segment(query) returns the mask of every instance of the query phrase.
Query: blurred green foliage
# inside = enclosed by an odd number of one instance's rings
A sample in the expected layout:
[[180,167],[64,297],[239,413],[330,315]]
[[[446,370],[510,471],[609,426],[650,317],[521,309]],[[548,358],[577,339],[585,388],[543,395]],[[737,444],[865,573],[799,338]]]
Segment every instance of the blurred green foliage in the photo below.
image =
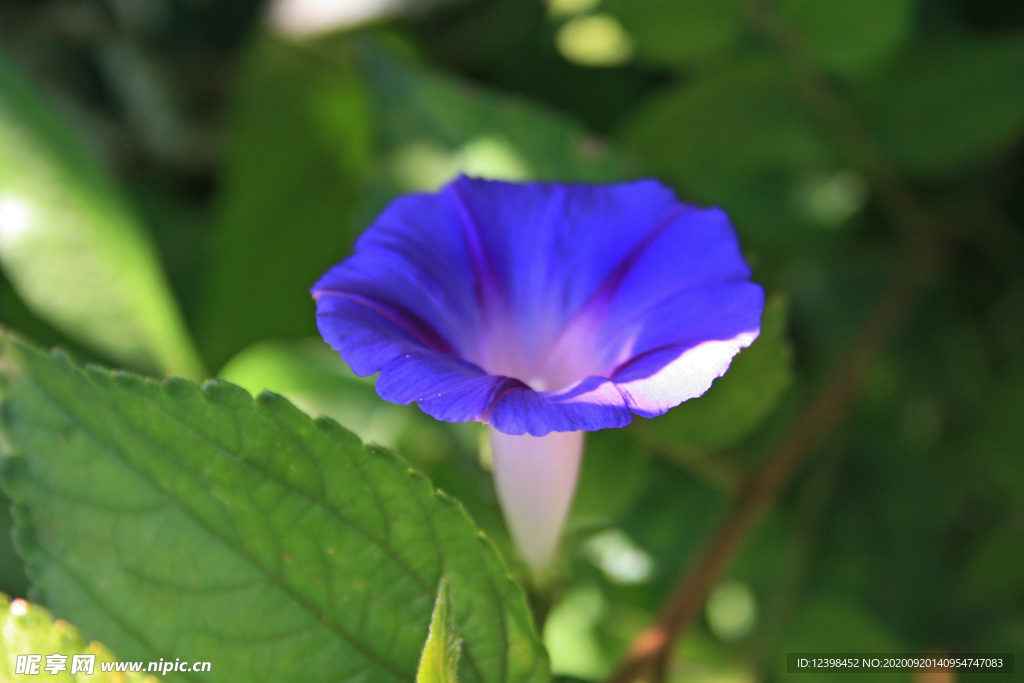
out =
[[[659,608],[830,368],[842,359],[891,277],[905,267],[908,229],[892,193],[911,192],[939,219],[930,229],[943,261],[895,340],[858,380],[850,419],[816,451],[745,545],[673,659],[671,681],[784,681],[786,651],[1024,652],[1024,34],[1024,10],[1017,0],[606,0],[599,2],[480,0],[424,4],[413,12],[303,38],[282,36],[255,0],[81,0],[76,3],[0,1],[0,324],[44,344],[144,372],[197,374],[200,366],[255,393],[268,388],[310,413],[330,415],[364,439],[394,448],[462,504],[521,579],[503,524],[477,426],[439,424],[413,408],[386,404],[317,340],[308,288],[326,267],[342,259],[373,216],[397,193],[434,188],[459,171],[491,177],[600,181],[656,174],[690,201],[722,206],[733,219],[756,278],[770,294],[761,336],[706,395],[653,420],[590,435],[543,637],[556,675],[596,680],[607,674]],[[560,31],[573,19],[594,14],[619,22],[632,46],[632,59],[616,67],[587,67],[560,54]],[[49,216],[23,248],[9,238],[24,222],[10,197],[32,199]],[[23,568],[0,550],[0,589],[24,595]],[[114,645],[109,628],[93,619],[82,630]],[[1003,680],[1006,674],[969,673],[959,681]]]
[[674,2],[670,0],[611,0],[607,6],[608,10],[621,20],[636,42],[641,57],[668,66],[684,66],[716,52],[722,52],[741,37],[743,30],[743,3],[738,0],[696,0],[692,2]]
[[203,372],[160,269],[155,253],[103,168],[47,105],[40,101],[6,61],[0,61],[0,152],[3,156],[0,179],[0,259],[5,273],[28,306],[73,337],[80,338],[117,362],[151,371],[200,376]]
[[870,78],[857,89],[867,116],[877,128],[879,137],[895,161],[912,174],[931,178],[954,174],[987,161],[1018,139],[1024,127],[1024,95],[1018,85],[1024,76],[1024,37],[1016,34],[985,40],[962,38],[933,39],[910,48],[896,60],[892,67]]
[[847,75],[868,72],[882,63],[905,42],[911,29],[918,4],[917,0],[836,0],[827,4],[816,0],[782,0],[780,7],[781,16],[804,41],[811,56],[826,69]]

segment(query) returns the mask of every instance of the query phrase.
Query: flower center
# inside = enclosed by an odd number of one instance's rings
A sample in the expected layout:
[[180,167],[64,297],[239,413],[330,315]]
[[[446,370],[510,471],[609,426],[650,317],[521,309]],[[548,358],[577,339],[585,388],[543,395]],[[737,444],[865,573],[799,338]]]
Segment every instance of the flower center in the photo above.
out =
[[556,333],[540,330],[530,334],[506,324],[493,326],[482,340],[479,365],[490,374],[512,377],[520,380],[538,392],[558,391],[590,376],[606,376],[616,364],[598,349],[596,326],[583,322],[574,322]]

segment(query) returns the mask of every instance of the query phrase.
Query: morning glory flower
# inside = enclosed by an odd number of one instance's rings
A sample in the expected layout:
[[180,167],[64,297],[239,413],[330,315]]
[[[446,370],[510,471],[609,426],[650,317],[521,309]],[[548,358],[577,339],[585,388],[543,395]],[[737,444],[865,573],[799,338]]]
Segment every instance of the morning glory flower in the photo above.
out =
[[423,411],[442,421],[478,421],[488,424],[496,487],[512,536],[525,562],[537,575],[551,562],[575,486],[586,431],[626,426],[635,414],[650,419],[689,399],[700,396],[728,367],[733,356],[758,336],[764,297],[762,288],[752,282],[732,227],[723,211],[681,203],[663,184],[649,180],[610,185],[493,182],[460,177],[436,193],[408,195],[395,200],[357,241],[354,254],[328,271],[313,288],[320,333],[359,376],[380,373],[375,387],[382,399],[401,404],[417,403]]

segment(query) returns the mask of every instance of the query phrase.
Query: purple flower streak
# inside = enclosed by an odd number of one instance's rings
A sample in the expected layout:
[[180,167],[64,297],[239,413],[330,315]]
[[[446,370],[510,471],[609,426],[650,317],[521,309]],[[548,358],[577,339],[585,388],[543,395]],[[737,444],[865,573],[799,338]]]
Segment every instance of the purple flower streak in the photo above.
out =
[[[752,282],[732,228],[723,212],[684,204],[655,180],[604,186],[490,182],[460,177],[435,194],[414,194],[395,200],[357,242],[355,254],[327,272],[313,288],[320,332],[358,375],[380,373],[376,389],[383,399],[402,404],[417,403],[426,413],[445,421],[477,420],[491,425],[498,492],[521,550],[531,537],[543,536],[542,548],[523,553],[534,570],[549,559],[572,494],[583,439],[544,435],[626,426],[634,414],[650,418],[703,393],[726,371],[733,356],[758,336],[764,291]],[[563,482],[548,492],[531,490],[546,480]]]

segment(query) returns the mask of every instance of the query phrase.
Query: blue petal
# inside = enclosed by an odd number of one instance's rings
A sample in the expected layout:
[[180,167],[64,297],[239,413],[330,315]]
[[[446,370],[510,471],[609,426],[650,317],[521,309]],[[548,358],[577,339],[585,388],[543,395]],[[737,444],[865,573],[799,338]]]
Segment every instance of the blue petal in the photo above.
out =
[[423,411],[440,420],[458,422],[473,420],[487,421],[491,408],[506,393],[515,390],[532,391],[517,379],[487,374],[478,367],[458,358],[428,351],[421,351],[406,354],[394,359],[381,370],[376,386],[379,395],[386,400],[405,405],[416,402]]
[[[355,255],[327,273],[313,289],[318,303],[318,323],[324,337],[360,375],[381,371],[377,386],[383,399],[416,404],[439,420],[485,420],[504,433],[542,435],[552,431],[592,430],[627,425],[633,413],[651,417],[704,392],[726,369],[733,355],[757,336],[763,301],[762,289],[749,281],[750,273],[725,214],[680,203],[671,191],[653,180],[609,186],[499,183],[461,178],[434,195],[412,195],[395,201],[357,243]],[[525,385],[552,363],[572,376],[556,391],[538,392]]]
[[626,396],[619,390],[614,382],[605,378],[592,376],[562,390],[551,392],[537,392],[527,387],[505,393],[497,402],[490,414],[488,423],[505,434],[543,436],[552,431],[591,431],[627,426],[632,418]]
[[679,214],[696,209],[679,204],[672,191],[652,180],[608,186],[543,184],[524,185],[459,178],[445,190],[460,207],[462,218],[478,236],[485,256],[481,260],[490,270],[518,329],[530,330],[530,337],[542,344],[560,331],[622,263],[624,257],[640,245],[653,228]]
[[[480,325],[475,278],[454,206],[436,195],[410,195],[394,201],[357,242],[355,254],[330,270],[311,289],[318,303],[317,318],[323,336],[359,374],[372,374],[405,349],[426,348],[439,352],[469,355],[474,353]],[[353,307],[332,303],[344,298],[361,302],[367,310],[388,311],[391,325],[367,323],[367,313],[357,313]],[[362,325],[370,325],[360,334],[360,344],[346,340]],[[395,327],[403,329],[400,343],[392,344]],[[390,358],[381,355],[384,346],[394,350]],[[329,321],[352,316],[351,323]]]

